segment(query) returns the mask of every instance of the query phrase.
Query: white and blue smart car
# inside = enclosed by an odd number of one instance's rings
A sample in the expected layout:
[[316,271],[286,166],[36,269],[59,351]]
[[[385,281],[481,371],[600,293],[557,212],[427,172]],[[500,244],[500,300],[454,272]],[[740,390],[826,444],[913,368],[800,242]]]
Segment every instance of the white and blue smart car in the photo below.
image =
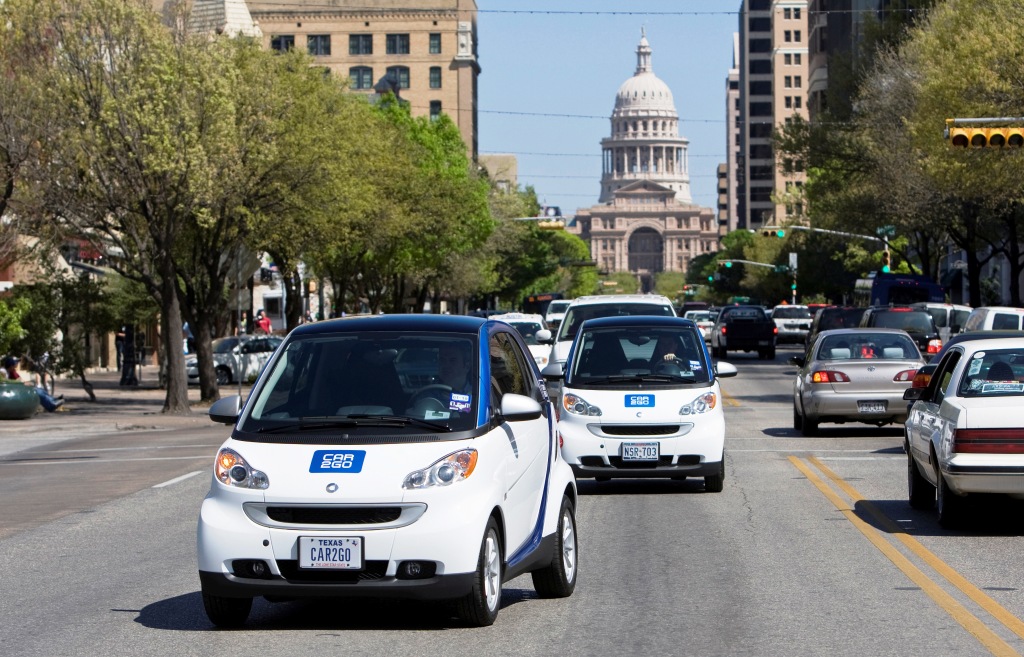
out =
[[[723,489],[725,421],[718,377],[736,376],[736,368],[724,361],[713,367],[700,330],[693,321],[674,317],[624,316],[584,321],[571,347],[563,373],[564,380],[559,403],[559,432],[563,440],[562,454],[578,478],[670,478],[703,477],[706,491],[719,492]],[[547,375],[559,376],[549,368]]]
[[235,425],[216,457],[211,488],[202,505],[198,525],[198,565],[205,611],[215,625],[238,626],[248,618],[254,597],[392,597],[453,601],[456,613],[468,623],[481,626],[493,623],[499,610],[502,583],[530,571],[540,597],[564,597],[572,594],[577,576],[576,492],[574,475],[558,452],[553,409],[529,350],[513,328],[501,322],[453,316],[391,315],[305,324],[292,332],[263,372],[243,410],[237,397],[220,400],[209,410],[212,420]]

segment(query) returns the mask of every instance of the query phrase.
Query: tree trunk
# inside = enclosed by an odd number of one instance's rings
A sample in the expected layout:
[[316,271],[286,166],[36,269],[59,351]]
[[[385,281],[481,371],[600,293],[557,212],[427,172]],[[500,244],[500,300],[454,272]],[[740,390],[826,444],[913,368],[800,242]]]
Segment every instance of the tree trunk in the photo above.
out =
[[182,345],[184,336],[179,297],[176,290],[177,278],[174,274],[173,267],[169,262],[164,268],[161,284],[164,303],[161,315],[162,336],[167,365],[167,388],[163,413],[185,415],[190,414],[187,378],[185,368],[185,358]]
[[201,400],[205,402],[212,402],[220,398],[216,375],[212,344],[212,336],[209,324],[203,317],[197,317],[196,325],[193,330],[195,341],[196,356],[199,366],[199,381]]

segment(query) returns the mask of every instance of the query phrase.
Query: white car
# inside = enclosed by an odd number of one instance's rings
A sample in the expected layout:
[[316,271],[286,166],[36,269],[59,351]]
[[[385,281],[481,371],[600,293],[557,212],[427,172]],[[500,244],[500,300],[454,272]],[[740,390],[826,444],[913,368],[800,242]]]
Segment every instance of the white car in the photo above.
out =
[[634,316],[597,319],[586,321],[577,334],[565,370],[560,401],[558,430],[563,440],[562,452],[577,478],[670,478],[703,477],[706,491],[719,492],[723,489],[725,473],[724,457],[725,419],[718,377],[736,376],[736,368],[720,361],[715,372],[702,337],[692,321],[673,317]]
[[1024,424],[1021,413],[1024,395],[1024,337],[966,341],[951,346],[939,362],[927,387],[907,389],[903,398],[914,402],[905,425],[905,449],[908,455],[908,490],[911,507],[927,510],[937,503],[939,523],[945,527],[956,527],[967,515],[966,500],[978,493],[998,493],[1024,496]]
[[556,299],[551,301],[547,307],[545,313],[545,320],[546,328],[552,331],[557,330],[564,316],[566,310],[571,302],[571,300]]
[[714,320],[711,312],[706,310],[696,310],[694,311],[688,311],[684,313],[684,318],[693,321],[701,331],[704,338],[705,342],[709,342],[714,325]]
[[[218,385],[226,385],[240,381],[248,383],[255,378],[282,342],[283,338],[276,336],[246,336],[222,337],[212,341],[212,347],[215,370]],[[191,383],[199,383],[199,372],[198,359],[190,356],[186,361],[187,380]]]
[[550,344],[551,334],[549,330],[545,328],[545,320],[540,314],[513,313],[505,314],[492,316],[492,320],[505,322],[517,330],[523,338],[531,353],[538,368],[542,369],[548,364],[551,350]]
[[774,307],[770,314],[771,318],[776,323],[777,333],[777,344],[792,343],[805,344],[813,321],[813,315],[807,305],[799,305],[785,304]]
[[[429,315],[386,315],[306,324],[293,330],[258,380],[243,409],[237,396],[220,400],[210,408],[210,419],[235,426],[215,458],[211,487],[200,509],[197,536],[198,565],[205,611],[216,626],[238,626],[248,618],[254,597],[394,597],[455,602],[456,613],[471,625],[490,625],[498,615],[502,583],[529,571],[540,598],[571,596],[577,577],[576,488],[572,471],[559,454],[554,414],[537,369],[519,335],[504,323],[465,317]],[[427,363],[437,363],[437,378],[428,378],[423,370]]]

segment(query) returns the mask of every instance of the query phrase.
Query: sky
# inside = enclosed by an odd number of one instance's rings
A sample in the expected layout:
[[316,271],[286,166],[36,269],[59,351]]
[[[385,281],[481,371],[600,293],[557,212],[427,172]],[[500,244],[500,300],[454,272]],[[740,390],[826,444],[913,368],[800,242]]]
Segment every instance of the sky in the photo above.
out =
[[738,31],[739,0],[478,0],[479,117],[479,153],[509,153],[517,156],[519,187],[533,186],[542,204],[559,206],[565,216],[597,203],[601,172],[601,139],[610,136],[610,120],[618,88],[636,71],[636,49],[644,28],[652,50],[653,72],[671,88],[679,118],[680,135],[688,138],[692,201],[699,206],[716,208],[716,167],[725,160],[725,92],[727,75],[732,63],[732,34]]

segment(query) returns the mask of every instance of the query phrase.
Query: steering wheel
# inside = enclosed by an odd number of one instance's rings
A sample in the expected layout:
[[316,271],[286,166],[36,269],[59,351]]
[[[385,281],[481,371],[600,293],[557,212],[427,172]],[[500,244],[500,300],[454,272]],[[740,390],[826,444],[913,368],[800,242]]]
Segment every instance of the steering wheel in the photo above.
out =
[[439,395],[434,393],[443,393],[445,401],[450,398],[452,387],[442,384],[428,384],[414,393],[409,400],[409,404],[414,407],[420,399],[432,399],[438,402],[443,408],[431,410],[448,410],[445,403]]

